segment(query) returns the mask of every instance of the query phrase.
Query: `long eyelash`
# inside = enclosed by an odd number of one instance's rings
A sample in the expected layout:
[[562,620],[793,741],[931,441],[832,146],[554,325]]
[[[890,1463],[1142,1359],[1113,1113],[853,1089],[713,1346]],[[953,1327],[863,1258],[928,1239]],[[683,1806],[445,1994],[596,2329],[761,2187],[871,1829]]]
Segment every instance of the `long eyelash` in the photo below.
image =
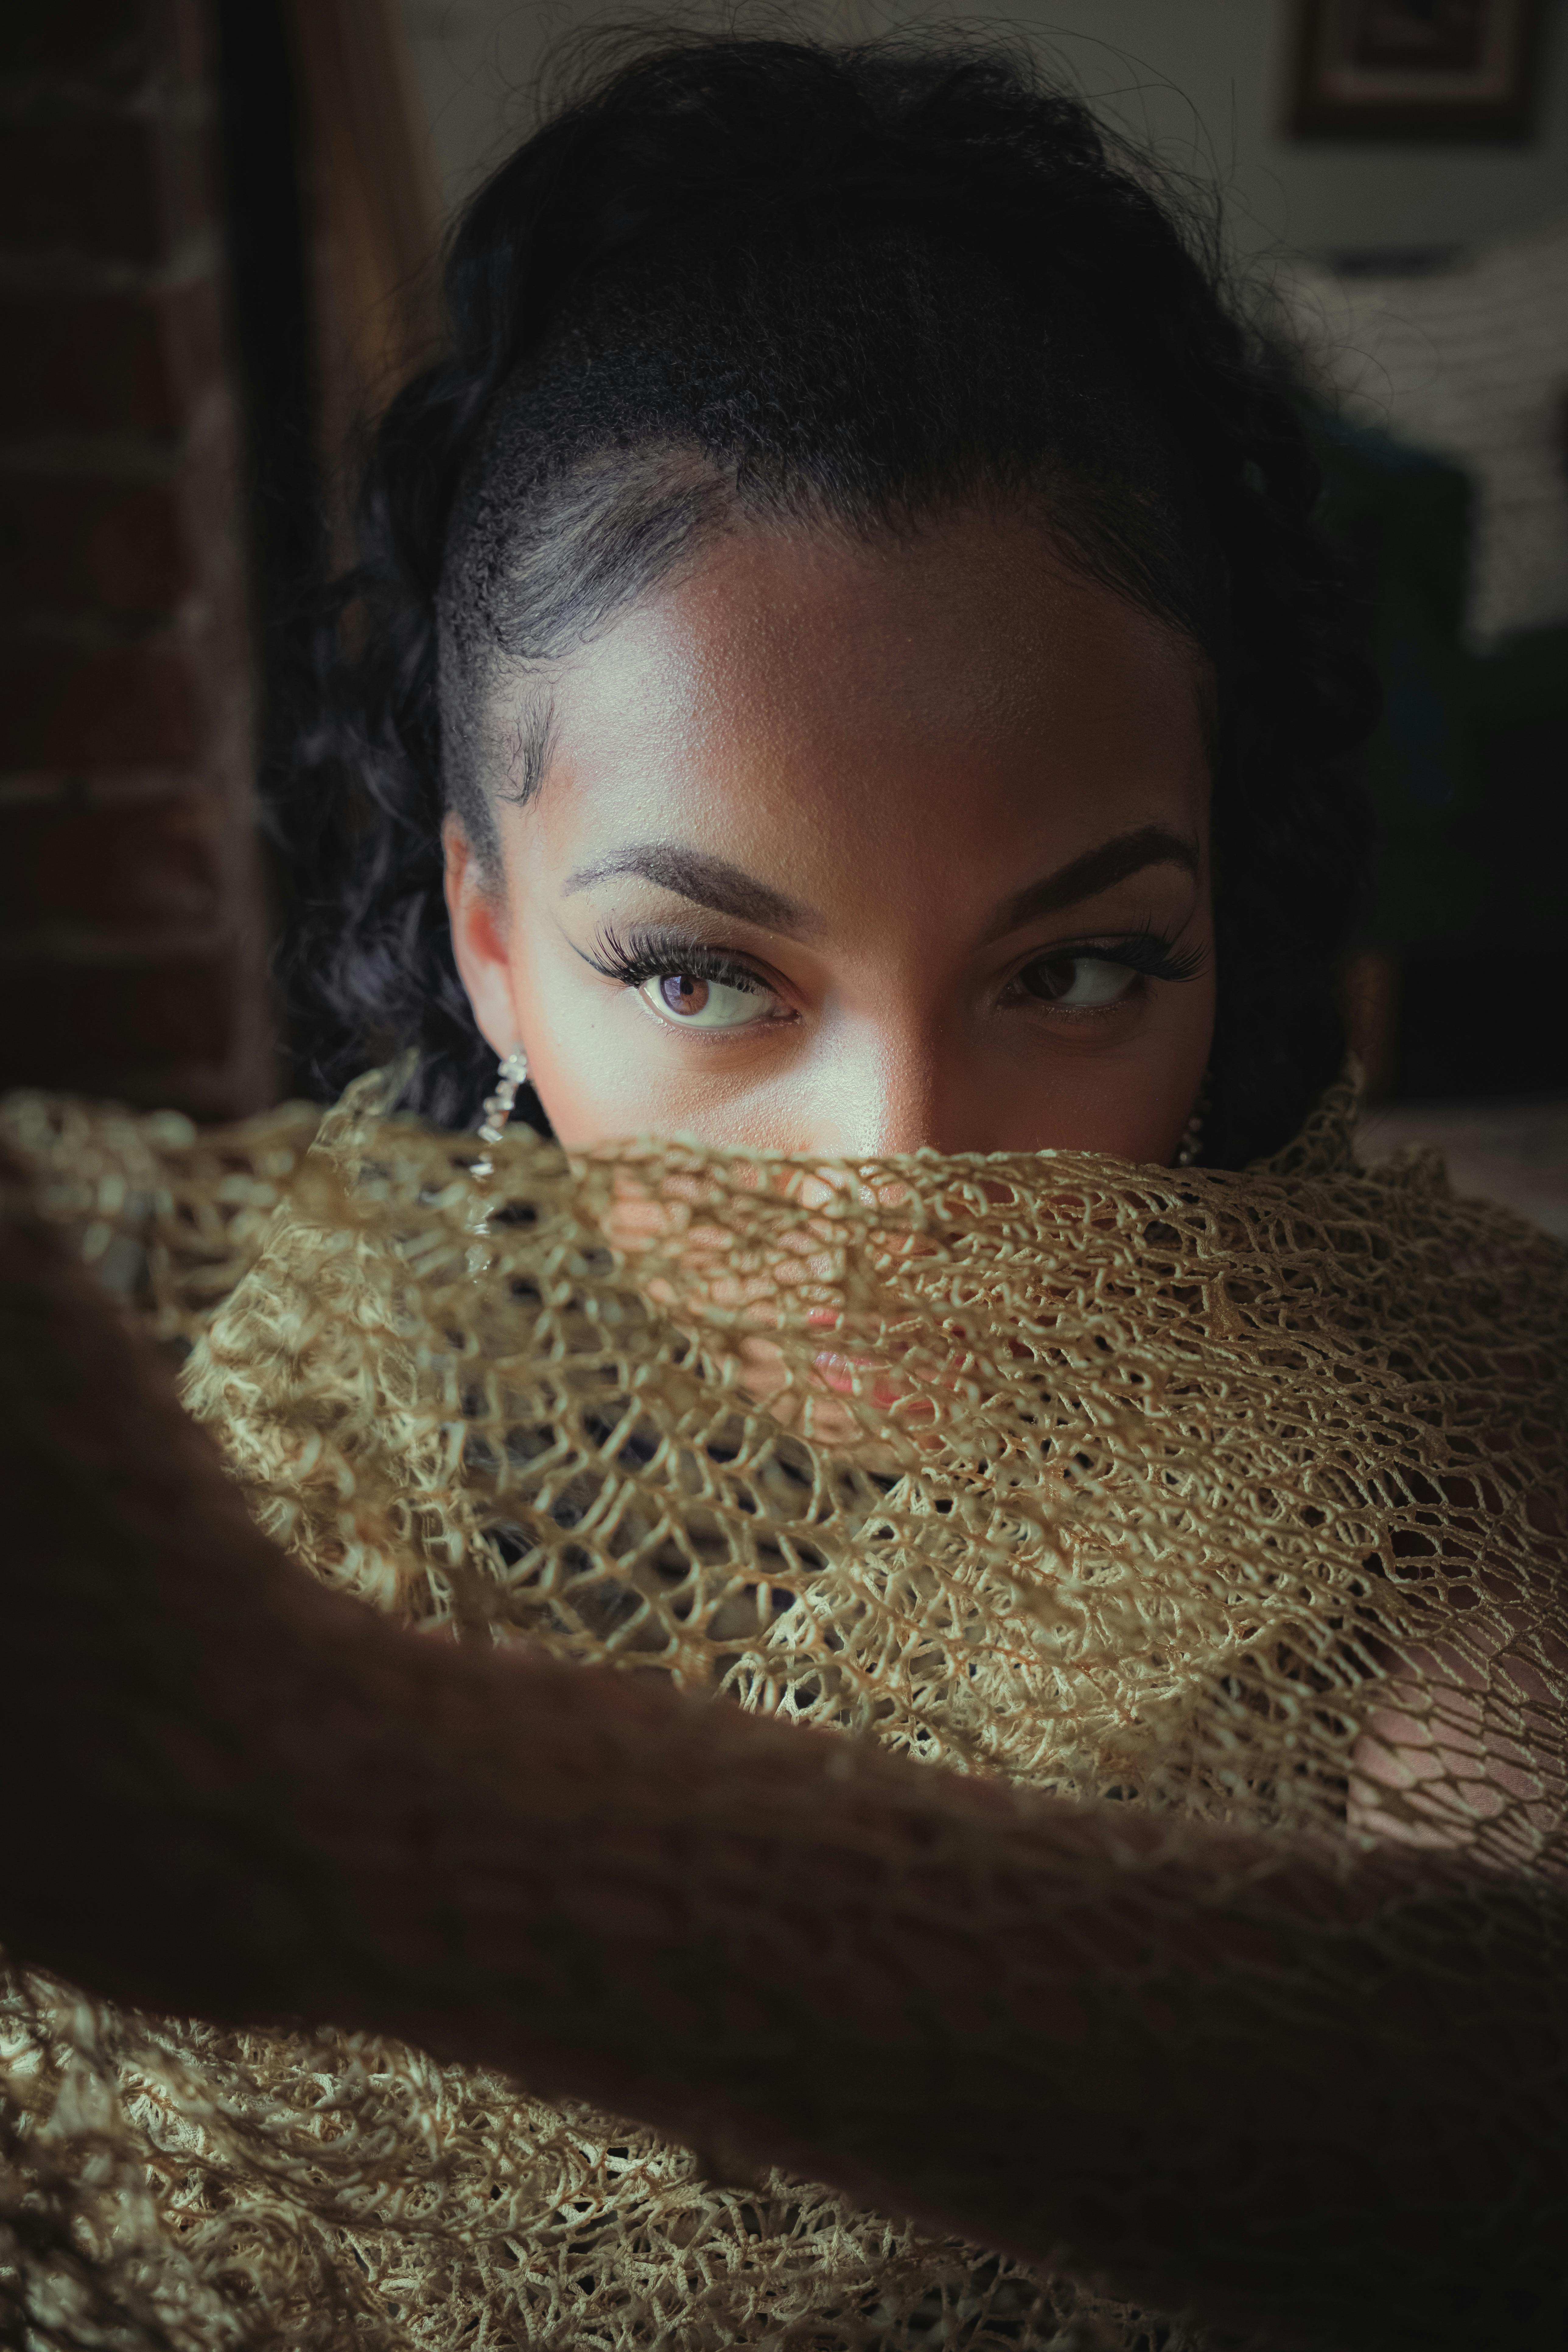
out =
[[678,971],[711,983],[742,989],[749,992],[767,993],[763,984],[753,971],[707,944],[656,930],[636,930],[624,940],[607,924],[595,938],[595,951],[584,958],[595,971],[629,987],[637,987],[658,975]]
[[1197,978],[1206,967],[1207,952],[1199,945],[1181,950],[1171,938],[1147,929],[1118,939],[1079,943],[1052,951],[1054,955],[1073,954],[1088,957],[1100,951],[1105,961],[1123,964],[1146,977],[1165,981],[1183,982]]

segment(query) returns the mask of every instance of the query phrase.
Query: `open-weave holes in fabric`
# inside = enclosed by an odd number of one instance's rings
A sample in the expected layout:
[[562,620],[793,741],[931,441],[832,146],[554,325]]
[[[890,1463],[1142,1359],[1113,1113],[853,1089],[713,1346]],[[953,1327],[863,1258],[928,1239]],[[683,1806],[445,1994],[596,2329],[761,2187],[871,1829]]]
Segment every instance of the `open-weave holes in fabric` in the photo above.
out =
[[[217,1139],[31,1098],[10,1107],[5,1139],[34,1171],[37,1195],[164,1339],[196,1339],[187,1400],[220,1437],[260,1519],[316,1574],[384,1609],[727,1694],[742,1705],[868,1735],[953,1769],[1252,1823],[1469,1850],[1528,1878],[1562,1870],[1568,1632],[1560,1531],[1568,1522],[1563,1343],[1568,1255],[1500,1210],[1455,1200],[1430,1154],[1359,1171],[1342,1090],[1281,1160],[1241,1175],[1143,1169],[1084,1156],[910,1160],[835,1171],[669,1148],[580,1165],[523,1136],[502,1145],[484,1200],[467,1171],[478,1147],[378,1116],[376,1087],[361,1085],[323,1128],[296,1111]],[[33,1977],[12,1983],[7,2023],[13,2176],[95,2252],[95,2275],[181,2346],[538,2346],[589,2352],[763,2345],[809,2351],[1175,2347],[1181,2331],[777,2176],[740,2184],[708,2156],[364,2036],[244,2034],[132,2018]],[[58,2280],[37,2286],[77,2342],[135,2343]]]

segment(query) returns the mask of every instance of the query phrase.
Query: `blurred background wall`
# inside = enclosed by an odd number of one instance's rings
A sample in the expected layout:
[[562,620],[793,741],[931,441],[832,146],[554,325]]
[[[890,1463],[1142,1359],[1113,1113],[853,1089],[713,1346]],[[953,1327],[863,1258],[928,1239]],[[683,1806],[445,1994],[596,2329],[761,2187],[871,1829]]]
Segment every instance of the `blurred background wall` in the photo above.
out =
[[339,462],[354,421],[394,384],[424,323],[411,292],[441,226],[401,19],[389,0],[9,0],[0,14],[0,1087],[39,1084],[224,1118],[272,1102],[289,1076],[268,977],[279,892],[258,824],[258,793],[281,753],[274,719],[295,638],[286,625],[342,550]]
[[240,415],[228,342],[223,206],[214,176],[215,94],[208,29],[197,7],[119,7],[0,11],[0,894],[5,921],[0,1057],[5,1080],[68,1085],[216,1113],[266,1098],[275,1067],[266,990],[266,922],[252,804],[253,691]]
[[[9,0],[0,14],[0,282],[8,362],[0,375],[0,1084],[45,1083],[225,1116],[272,1100],[290,1077],[266,976],[279,895],[255,817],[287,754],[277,721],[298,649],[289,619],[342,554],[344,449],[430,335],[428,262],[450,211],[531,124],[570,35],[651,12],[567,0]],[[971,22],[1021,36],[1172,170],[1219,189],[1232,249],[1297,342],[1318,400],[1332,528],[1353,569],[1359,630],[1386,684],[1387,715],[1362,765],[1380,818],[1380,846],[1346,992],[1386,1132],[1440,1132],[1557,1215],[1568,1188],[1568,0],[1360,0],[1378,38],[1454,39],[1500,8],[1535,17],[1524,92],[1512,121],[1422,134],[1384,122],[1298,135],[1304,41],[1359,0],[1045,0],[1006,12],[874,0],[784,0],[737,21],[853,38],[909,25]],[[719,21],[700,1],[679,21]]]

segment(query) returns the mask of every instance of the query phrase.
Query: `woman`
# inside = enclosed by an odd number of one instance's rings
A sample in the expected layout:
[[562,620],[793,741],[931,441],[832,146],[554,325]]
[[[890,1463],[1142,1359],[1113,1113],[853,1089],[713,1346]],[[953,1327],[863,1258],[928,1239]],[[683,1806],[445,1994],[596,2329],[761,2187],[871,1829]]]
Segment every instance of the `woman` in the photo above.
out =
[[[382,429],[364,488],[362,656],[336,677],[336,727],[320,730],[293,810],[309,925],[297,972],[329,1083],[416,1043],[412,1104],[448,1125],[475,1116],[497,1054],[523,1044],[554,1130],[568,1143],[650,1130],[799,1150],[1093,1147],[1169,1159],[1203,1090],[1205,1164],[1238,1166],[1291,1138],[1343,1056],[1329,974],[1353,892],[1360,825],[1331,761],[1366,725],[1366,687],[1335,640],[1333,577],[1310,528],[1318,478],[1280,368],[1221,301],[1215,274],[1075,104],[995,56],[826,51],[760,44],[681,48],[640,60],[527,142],[473,202],[447,269],[453,350],[399,395]],[[694,853],[747,876],[697,924],[668,863]],[[647,932],[697,957],[674,1018],[700,1034],[668,1036]],[[804,962],[783,954],[786,907],[816,929]],[[667,878],[607,871],[631,848],[658,849]],[[437,887],[443,817],[453,930]]]
[[[1355,823],[1329,765],[1364,716],[1309,526],[1314,476],[1282,384],[1142,184],[1110,163],[1083,111],[994,56],[719,43],[638,58],[528,143],[473,203],[452,247],[453,350],[394,403],[371,466],[360,628],[300,773],[297,827],[318,896],[297,968],[333,1079],[413,1050],[331,1117],[309,1157],[289,1128],[180,1146],[37,1105],[12,1117],[45,1215],[136,1239],[164,1328],[204,1327],[186,1385],[260,1520],[26,1223],[8,1230],[13,1483],[34,1502],[10,1602],[39,1665],[10,1712],[17,1758],[49,1745],[52,1794],[16,1831],[7,1944],[118,1999],[227,2021],[162,2028],[24,1984],[14,2000],[12,2093],[31,2120],[14,2228],[28,2323],[216,2342],[1176,2346],[1201,2325],[1328,2347],[1560,2339],[1562,1688],[1562,1254],[1416,1168],[1369,1179],[1348,1153],[1329,963],[1353,884]],[[500,1132],[523,1063],[562,1151]],[[298,2026],[305,2017],[407,2038],[442,2058]]]

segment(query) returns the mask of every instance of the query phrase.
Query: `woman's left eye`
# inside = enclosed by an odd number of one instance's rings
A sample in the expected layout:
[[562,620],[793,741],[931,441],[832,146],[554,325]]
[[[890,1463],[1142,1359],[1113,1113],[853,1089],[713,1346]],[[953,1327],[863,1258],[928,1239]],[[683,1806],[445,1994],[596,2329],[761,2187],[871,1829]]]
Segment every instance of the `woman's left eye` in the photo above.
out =
[[739,1027],[768,1015],[770,998],[761,990],[675,970],[655,973],[642,982],[637,992],[656,1013],[673,1024],[710,1029]]
[[1141,974],[1130,965],[1102,956],[1077,953],[1044,958],[1026,967],[1018,979],[1026,992],[1039,1001],[1072,1010],[1095,1010],[1121,1002],[1135,989]]

